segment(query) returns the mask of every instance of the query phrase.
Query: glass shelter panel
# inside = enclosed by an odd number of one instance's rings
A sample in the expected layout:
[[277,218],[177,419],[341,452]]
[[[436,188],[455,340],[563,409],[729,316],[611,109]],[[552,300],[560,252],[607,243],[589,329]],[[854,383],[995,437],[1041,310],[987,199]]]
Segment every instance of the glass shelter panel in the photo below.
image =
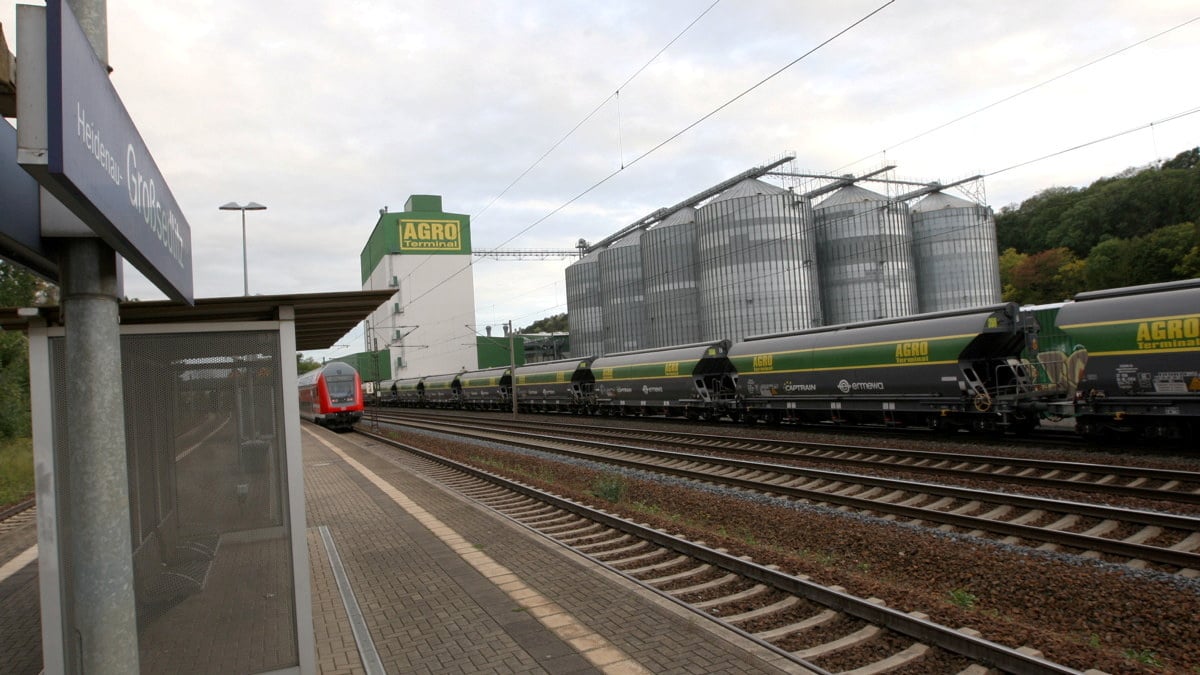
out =
[[[294,672],[299,665],[285,433],[285,420],[279,335],[275,330],[216,333],[125,334],[121,339],[133,563],[141,673],[225,673]],[[52,405],[55,410],[54,451],[60,479],[56,482],[59,503],[66,503],[73,477],[67,475],[66,393],[77,376],[65,373],[64,338],[49,339]],[[70,589],[64,588],[62,613],[66,636],[74,633]],[[63,565],[69,564],[70,523],[62,523],[59,556]]]

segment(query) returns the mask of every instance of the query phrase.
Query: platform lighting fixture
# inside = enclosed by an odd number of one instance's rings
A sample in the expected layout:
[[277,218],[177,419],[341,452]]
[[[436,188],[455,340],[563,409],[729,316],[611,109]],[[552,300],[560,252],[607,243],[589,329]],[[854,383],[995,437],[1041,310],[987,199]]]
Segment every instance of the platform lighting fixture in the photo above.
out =
[[242,231],[243,257],[244,296],[248,296],[248,272],[246,246],[245,212],[248,210],[267,210],[265,206],[252,201],[243,206],[235,202],[227,203],[219,207],[219,210],[236,210],[241,211]]

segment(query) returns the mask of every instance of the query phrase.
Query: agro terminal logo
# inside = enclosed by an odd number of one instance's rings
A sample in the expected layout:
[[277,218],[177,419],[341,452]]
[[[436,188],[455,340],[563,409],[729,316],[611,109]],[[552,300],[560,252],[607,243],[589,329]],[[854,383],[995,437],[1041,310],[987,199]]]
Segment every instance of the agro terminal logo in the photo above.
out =
[[462,251],[462,228],[460,222],[456,220],[422,219],[401,219],[399,223],[401,238],[401,251]]

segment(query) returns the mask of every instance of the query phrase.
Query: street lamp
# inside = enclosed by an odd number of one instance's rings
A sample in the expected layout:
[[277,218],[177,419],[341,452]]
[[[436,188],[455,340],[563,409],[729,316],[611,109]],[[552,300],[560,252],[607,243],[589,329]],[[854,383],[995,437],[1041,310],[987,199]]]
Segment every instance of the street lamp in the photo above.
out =
[[238,210],[242,212],[242,232],[243,254],[244,292],[244,296],[248,296],[248,275],[247,266],[246,243],[245,212],[248,210],[265,210],[267,207],[252,201],[243,206],[233,202],[229,202],[219,207],[219,210]]

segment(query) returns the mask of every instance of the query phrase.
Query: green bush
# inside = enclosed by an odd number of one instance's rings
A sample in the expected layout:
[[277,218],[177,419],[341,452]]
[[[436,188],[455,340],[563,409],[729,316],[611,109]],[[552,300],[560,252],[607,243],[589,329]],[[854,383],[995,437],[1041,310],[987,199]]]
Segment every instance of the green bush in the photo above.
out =
[[618,476],[606,475],[594,481],[591,487],[592,494],[596,496],[612,503],[617,503],[621,501],[626,491],[626,485],[623,479]]
[[31,438],[20,438],[15,440],[0,441],[0,508],[20,501],[34,492],[34,476]]
[[29,368],[26,338],[19,333],[0,333],[0,439],[9,439],[30,436]]

